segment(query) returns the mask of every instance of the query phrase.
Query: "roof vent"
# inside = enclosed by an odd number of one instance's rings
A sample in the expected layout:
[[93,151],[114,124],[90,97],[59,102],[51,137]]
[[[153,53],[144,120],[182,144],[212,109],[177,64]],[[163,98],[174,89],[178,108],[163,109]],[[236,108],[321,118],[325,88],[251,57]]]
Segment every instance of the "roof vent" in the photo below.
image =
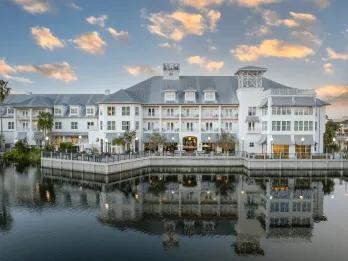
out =
[[108,89],[106,90],[105,91],[105,95],[110,95],[110,90]]

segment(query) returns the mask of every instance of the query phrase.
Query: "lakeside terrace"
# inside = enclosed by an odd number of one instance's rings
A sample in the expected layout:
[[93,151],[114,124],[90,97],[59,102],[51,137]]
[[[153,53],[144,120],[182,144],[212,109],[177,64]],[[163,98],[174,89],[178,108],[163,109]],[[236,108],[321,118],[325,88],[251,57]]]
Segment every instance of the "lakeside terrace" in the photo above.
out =
[[284,155],[280,154],[250,154],[246,153],[222,154],[210,153],[212,154],[205,154],[163,153],[149,153],[131,154],[97,155],[78,153],[43,152],[41,159],[41,167],[54,169],[109,175],[142,168],[151,167],[241,167],[250,170],[299,170],[303,169],[314,170],[343,170],[348,169],[348,154],[341,153],[329,154],[288,154]]

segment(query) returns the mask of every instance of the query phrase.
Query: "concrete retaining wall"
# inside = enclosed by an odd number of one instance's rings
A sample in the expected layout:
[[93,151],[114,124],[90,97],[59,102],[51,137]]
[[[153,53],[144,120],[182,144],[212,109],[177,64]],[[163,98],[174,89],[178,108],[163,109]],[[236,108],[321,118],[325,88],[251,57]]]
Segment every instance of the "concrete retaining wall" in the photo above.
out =
[[118,162],[107,163],[89,162],[49,158],[42,158],[41,165],[44,168],[48,168],[89,173],[104,174],[113,174],[148,167],[159,167],[164,166],[171,167],[188,167],[201,166],[212,167],[216,166],[221,167],[244,167],[250,170],[263,170],[267,169],[272,170],[295,170],[300,169],[317,170],[340,169],[348,169],[348,160],[298,160],[294,159],[274,160],[267,160],[251,159],[236,157],[164,157],[151,156],[151,157],[126,160]]

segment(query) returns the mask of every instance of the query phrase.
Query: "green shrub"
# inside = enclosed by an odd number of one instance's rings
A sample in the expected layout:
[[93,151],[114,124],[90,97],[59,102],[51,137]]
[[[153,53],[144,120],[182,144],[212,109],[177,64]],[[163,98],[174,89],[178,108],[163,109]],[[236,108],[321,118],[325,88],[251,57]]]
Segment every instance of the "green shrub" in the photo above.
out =
[[40,163],[41,154],[41,150],[37,148],[32,148],[26,143],[22,141],[18,141],[12,150],[4,153],[4,160],[11,163],[16,163],[21,165],[25,165],[36,164]]

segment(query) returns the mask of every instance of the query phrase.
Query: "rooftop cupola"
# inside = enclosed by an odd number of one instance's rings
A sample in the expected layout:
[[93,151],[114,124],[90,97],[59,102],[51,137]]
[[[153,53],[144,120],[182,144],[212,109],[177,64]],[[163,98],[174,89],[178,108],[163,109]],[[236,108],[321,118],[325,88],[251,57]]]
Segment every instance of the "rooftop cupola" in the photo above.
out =
[[239,69],[238,70],[235,74],[238,78],[238,88],[262,88],[262,79],[263,75],[267,70],[266,68],[251,66],[247,66]]
[[164,63],[163,66],[163,79],[166,80],[179,80],[180,72],[180,64],[178,63]]

